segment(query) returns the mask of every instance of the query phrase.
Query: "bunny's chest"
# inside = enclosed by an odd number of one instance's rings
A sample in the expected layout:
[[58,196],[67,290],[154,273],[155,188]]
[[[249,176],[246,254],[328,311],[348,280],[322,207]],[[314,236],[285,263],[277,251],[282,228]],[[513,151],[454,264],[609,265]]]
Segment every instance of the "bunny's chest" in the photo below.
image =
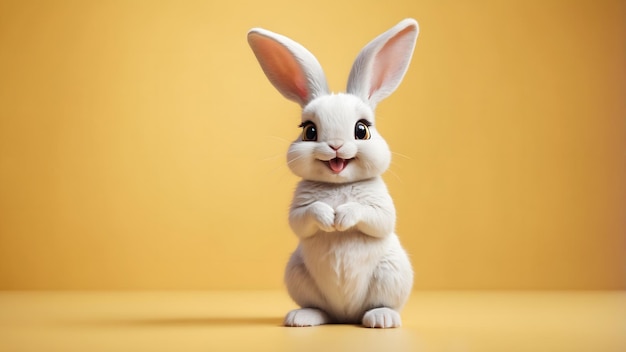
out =
[[295,202],[299,205],[309,204],[318,201],[324,202],[334,208],[349,202],[355,202],[363,204],[367,204],[373,201],[373,197],[377,192],[375,185],[368,183],[360,183],[358,184],[336,185],[329,185],[325,184],[317,185],[308,185],[308,187],[302,187],[298,189],[296,193]]
[[348,202],[354,202],[358,200],[358,197],[354,194],[352,189],[348,187],[343,188],[339,188],[329,189],[317,192],[313,194],[313,198],[317,201],[321,201],[329,205],[334,208],[339,206]]

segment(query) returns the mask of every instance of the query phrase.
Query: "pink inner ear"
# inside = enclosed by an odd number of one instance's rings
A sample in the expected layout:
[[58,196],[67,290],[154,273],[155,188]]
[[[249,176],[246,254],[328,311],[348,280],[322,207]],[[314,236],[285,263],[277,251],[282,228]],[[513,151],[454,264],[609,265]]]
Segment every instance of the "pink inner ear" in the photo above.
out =
[[306,77],[303,71],[291,52],[281,44],[269,38],[262,36],[255,36],[254,40],[251,44],[258,59],[266,75],[273,85],[284,95],[288,98],[301,102],[307,102],[309,93]]
[[299,97],[301,101],[307,101],[309,96],[308,87],[306,83],[306,78],[303,78],[303,74],[301,71],[299,76],[298,74],[294,79],[294,93]]
[[408,59],[407,49],[410,45],[411,38],[408,34],[416,29],[412,26],[406,28],[397,34],[386,43],[376,55],[373,65],[369,97],[385,85],[391,85],[391,89],[395,89],[403,73],[404,68]]

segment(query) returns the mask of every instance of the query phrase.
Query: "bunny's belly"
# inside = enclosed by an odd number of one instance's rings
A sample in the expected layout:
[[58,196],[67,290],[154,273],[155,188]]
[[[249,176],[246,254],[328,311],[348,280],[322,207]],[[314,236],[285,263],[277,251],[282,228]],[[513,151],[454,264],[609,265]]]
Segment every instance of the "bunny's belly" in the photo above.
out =
[[369,301],[369,288],[375,278],[374,274],[377,267],[387,253],[390,242],[388,238],[376,238],[365,235],[357,231],[348,231],[346,232],[321,232],[301,242],[301,252],[304,262],[316,285],[320,290],[328,306],[323,308],[341,322],[359,322],[364,312],[374,307],[377,303]]

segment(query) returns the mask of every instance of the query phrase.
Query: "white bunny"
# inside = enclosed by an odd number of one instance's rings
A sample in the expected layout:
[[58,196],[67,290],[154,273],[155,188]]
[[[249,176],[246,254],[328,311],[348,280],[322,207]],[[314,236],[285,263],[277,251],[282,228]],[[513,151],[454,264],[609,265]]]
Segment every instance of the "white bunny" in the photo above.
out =
[[302,108],[302,133],[289,147],[287,157],[290,170],[302,179],[298,185],[290,208],[289,221],[291,228],[299,238],[299,244],[289,261],[284,275],[289,294],[301,308],[288,313],[283,324],[289,326],[311,326],[329,323],[361,323],[367,327],[389,328],[401,326],[400,311],[412,290],[413,274],[410,262],[395,233],[395,207],[381,176],[390,165],[391,155],[388,145],[375,129],[374,108],[398,87],[409,65],[419,30],[416,20],[405,19],[364,47],[354,62],[347,85],[347,93],[330,94],[324,73],[317,59],[301,45],[284,36],[257,27],[248,32],[248,41],[268,79],[285,97],[300,104]]

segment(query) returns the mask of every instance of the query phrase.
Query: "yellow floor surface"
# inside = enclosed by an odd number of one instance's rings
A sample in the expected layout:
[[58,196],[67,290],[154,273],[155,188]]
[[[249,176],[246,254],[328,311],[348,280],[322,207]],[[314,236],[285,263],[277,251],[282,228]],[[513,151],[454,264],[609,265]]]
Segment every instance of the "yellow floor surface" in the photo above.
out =
[[415,292],[403,312],[403,328],[383,330],[362,328],[352,325],[333,325],[309,328],[287,328],[281,326],[282,315],[295,306],[283,291],[149,292],[0,292],[0,351],[323,351],[615,351],[626,352],[626,292],[540,292],[476,291]]

